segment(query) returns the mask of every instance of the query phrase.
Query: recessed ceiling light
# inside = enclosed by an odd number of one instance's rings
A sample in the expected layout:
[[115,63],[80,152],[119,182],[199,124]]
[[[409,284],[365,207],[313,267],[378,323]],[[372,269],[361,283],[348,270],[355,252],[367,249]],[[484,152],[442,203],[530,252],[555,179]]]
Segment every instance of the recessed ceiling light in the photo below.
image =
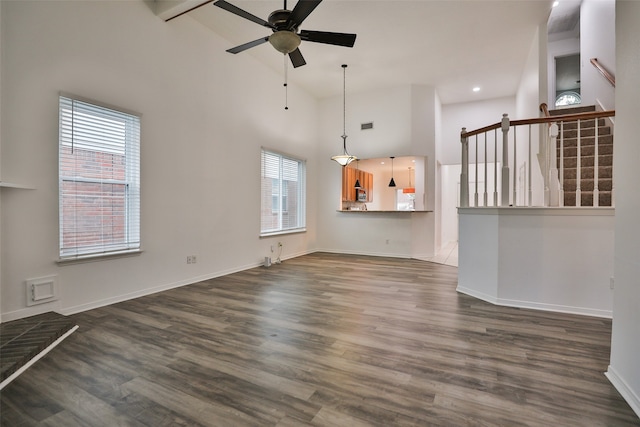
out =
[[473,90],[473,92],[478,92],[480,91],[480,87],[475,87],[471,90]]
[[554,6],[554,8],[558,6],[559,5],[559,1],[556,0],[552,5],[553,8]]

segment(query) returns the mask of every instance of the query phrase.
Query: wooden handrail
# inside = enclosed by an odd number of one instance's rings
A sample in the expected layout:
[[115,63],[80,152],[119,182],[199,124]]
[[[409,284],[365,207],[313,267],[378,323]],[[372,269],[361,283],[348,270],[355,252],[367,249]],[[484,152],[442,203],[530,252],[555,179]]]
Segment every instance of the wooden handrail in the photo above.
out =
[[606,69],[601,65],[597,59],[598,58],[591,58],[590,61],[609,83],[614,87],[615,87],[615,77]]
[[540,107],[540,111],[543,113],[544,117],[550,117],[550,115],[547,104],[545,103],[541,103],[539,109]]
[[[615,116],[615,110],[606,110],[608,111],[590,112],[569,114],[545,117],[510,121],[510,126],[518,126],[525,125],[566,121],[587,120],[592,119]],[[501,127],[501,122],[499,122],[488,126],[467,132],[461,133],[461,138],[472,136],[493,130]]]

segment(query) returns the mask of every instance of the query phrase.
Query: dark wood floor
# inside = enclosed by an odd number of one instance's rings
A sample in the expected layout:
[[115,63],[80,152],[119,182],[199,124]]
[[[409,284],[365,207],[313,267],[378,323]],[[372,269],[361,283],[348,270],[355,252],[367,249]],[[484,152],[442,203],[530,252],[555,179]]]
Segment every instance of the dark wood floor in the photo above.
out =
[[3,390],[0,397],[2,426],[174,426],[302,426],[307,425],[356,426],[640,426],[640,421],[603,375],[608,365],[611,324],[610,320],[493,306],[456,292],[457,268],[420,261],[313,253],[267,268],[258,268],[71,316],[80,329]]

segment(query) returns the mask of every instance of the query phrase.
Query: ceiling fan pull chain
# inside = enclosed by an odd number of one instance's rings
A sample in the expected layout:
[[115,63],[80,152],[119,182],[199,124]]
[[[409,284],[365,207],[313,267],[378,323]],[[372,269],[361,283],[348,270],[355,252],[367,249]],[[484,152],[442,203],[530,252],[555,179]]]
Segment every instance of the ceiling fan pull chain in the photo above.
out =
[[288,71],[287,54],[283,55],[284,59],[284,78],[285,98],[285,110],[288,110]]

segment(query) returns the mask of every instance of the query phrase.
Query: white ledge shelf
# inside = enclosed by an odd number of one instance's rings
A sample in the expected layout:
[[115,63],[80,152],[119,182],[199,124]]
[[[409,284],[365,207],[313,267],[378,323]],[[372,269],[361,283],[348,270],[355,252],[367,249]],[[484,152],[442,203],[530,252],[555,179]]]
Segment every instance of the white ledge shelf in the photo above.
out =
[[0,188],[5,188],[24,189],[33,190],[36,188],[26,186],[24,185],[17,184],[4,181],[0,181]]

